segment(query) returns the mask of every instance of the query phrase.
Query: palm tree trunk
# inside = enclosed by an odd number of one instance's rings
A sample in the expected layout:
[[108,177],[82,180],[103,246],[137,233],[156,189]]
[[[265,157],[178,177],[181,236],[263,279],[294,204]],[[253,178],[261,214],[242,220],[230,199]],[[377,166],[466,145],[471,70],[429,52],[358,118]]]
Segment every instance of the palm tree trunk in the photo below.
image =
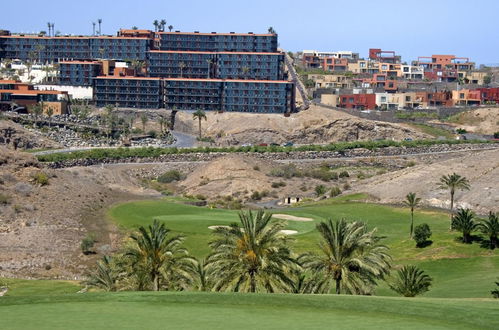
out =
[[411,207],[411,220],[410,233],[410,237],[412,240],[413,236],[413,210]]
[[159,278],[157,274],[154,274],[153,281],[153,290],[155,291],[159,291]]
[[450,212],[450,230],[452,230],[452,221],[453,213],[454,197],[454,191],[452,188],[450,194],[451,195],[451,199]]
[[256,284],[254,276],[254,273],[252,272],[250,272],[250,291],[251,293],[255,293],[256,291]]
[[199,139],[203,138],[202,137],[201,126],[201,118],[199,118],[199,124],[198,122],[199,126]]
[[341,294],[341,279],[336,279],[336,289],[335,287],[336,294]]

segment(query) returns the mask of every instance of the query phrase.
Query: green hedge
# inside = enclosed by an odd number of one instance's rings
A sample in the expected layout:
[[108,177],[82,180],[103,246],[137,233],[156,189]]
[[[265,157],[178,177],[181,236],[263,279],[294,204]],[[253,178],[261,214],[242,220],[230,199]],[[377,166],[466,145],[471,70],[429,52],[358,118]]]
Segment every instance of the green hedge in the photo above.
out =
[[381,140],[383,141],[371,141],[341,142],[324,145],[307,145],[290,147],[276,146],[215,147],[178,148],[174,147],[168,148],[156,148],[152,147],[136,148],[120,148],[98,149],[71,152],[69,153],[57,153],[37,156],[38,160],[42,162],[58,162],[66,160],[83,159],[114,159],[156,157],[163,155],[174,154],[207,153],[215,152],[228,153],[256,153],[279,152],[306,151],[326,151],[343,152],[350,149],[363,148],[371,150],[388,147],[409,147],[428,146],[446,144],[481,143],[494,143],[490,141],[452,140],[428,140],[406,141],[397,142],[395,141]]

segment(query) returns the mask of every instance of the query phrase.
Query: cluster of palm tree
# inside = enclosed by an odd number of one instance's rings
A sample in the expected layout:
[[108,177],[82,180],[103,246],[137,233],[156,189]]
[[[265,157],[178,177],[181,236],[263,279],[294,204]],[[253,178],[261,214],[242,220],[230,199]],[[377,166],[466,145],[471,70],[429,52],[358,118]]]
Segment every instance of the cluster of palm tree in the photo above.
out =
[[[459,190],[470,190],[470,184],[467,178],[455,173],[441,176],[438,187],[442,189],[448,189],[450,194],[450,230],[459,230],[462,234],[462,241],[465,243],[471,243],[472,239],[472,233],[478,230],[489,239],[489,247],[493,249],[499,246],[497,237],[499,233],[499,223],[497,214],[490,212],[488,218],[479,222],[475,222],[476,216],[469,208],[459,208],[454,212],[455,193]],[[410,208],[411,216],[410,235],[411,239],[413,236],[414,210],[419,204],[422,199],[417,197],[415,193],[412,192],[406,195],[406,199],[403,203]]]
[[320,252],[297,255],[291,250],[290,243],[293,239],[282,232],[286,225],[285,221],[273,219],[271,213],[244,211],[239,214],[239,223],[218,227],[213,231],[213,238],[210,243],[211,252],[205,260],[199,261],[192,257],[182,245],[185,238],[180,235],[173,235],[163,224],[156,220],[148,228],[140,227],[137,233],[132,234],[122,252],[113,257],[105,257],[97,263],[97,267],[88,277],[86,284],[109,291],[124,290],[183,290],[284,293],[328,293],[333,291],[339,294],[372,294],[379,280],[385,279],[391,269],[391,259],[387,247],[381,244],[382,237],[378,236],[375,229],[369,230],[364,222],[348,222],[344,220],[321,222],[316,226],[321,236],[319,244]]
[[[165,30],[166,25],[167,21],[164,19],[160,19],[162,20],[155,20],[154,19],[153,24],[155,28],[155,32],[164,32]],[[170,33],[173,28],[172,24],[171,26],[170,24],[168,27]]]

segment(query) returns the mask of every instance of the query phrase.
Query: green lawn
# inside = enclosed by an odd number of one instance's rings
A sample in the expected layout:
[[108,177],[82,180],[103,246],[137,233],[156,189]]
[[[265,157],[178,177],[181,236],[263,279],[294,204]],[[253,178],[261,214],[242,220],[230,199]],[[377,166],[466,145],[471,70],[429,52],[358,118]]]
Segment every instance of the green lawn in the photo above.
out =
[[78,292],[81,288],[78,282],[73,281],[53,280],[37,280],[15,279],[0,278],[0,286],[8,286],[9,290],[5,296],[20,296],[43,295],[58,295]]
[[[385,244],[389,246],[396,265],[415,264],[427,271],[434,279],[434,287],[425,295],[433,297],[489,297],[495,279],[499,273],[499,250],[492,251],[482,248],[479,243],[463,244],[458,241],[459,234],[448,230],[450,217],[444,212],[429,210],[416,210],[415,215],[415,225],[425,222],[429,224],[433,233],[431,245],[425,248],[415,248],[415,242],[409,239],[409,212],[406,208],[359,202],[366,196],[360,195],[351,195],[298,207],[275,210],[271,212],[313,218],[313,222],[304,222],[288,221],[287,229],[297,230],[298,234],[294,235],[294,250],[298,253],[317,250],[318,234],[314,227],[317,222],[330,218],[334,219],[363,220],[372,228],[377,226],[379,235],[385,236]],[[115,206],[109,212],[110,217],[126,231],[151,223],[154,218],[165,222],[167,227],[186,236],[186,246],[193,255],[199,258],[205,257],[209,252],[208,244],[212,231],[207,226],[224,225],[238,221],[237,211],[205,208],[182,204],[171,200],[156,200],[127,203]],[[382,295],[394,295],[383,283],[376,294]]]
[[42,297],[6,297],[0,300],[0,312],[2,329],[199,329],[363,329],[499,329],[498,304],[490,299],[474,300],[458,299],[408,298],[322,295],[249,294],[150,292],[125,292],[123,293],[92,293]]

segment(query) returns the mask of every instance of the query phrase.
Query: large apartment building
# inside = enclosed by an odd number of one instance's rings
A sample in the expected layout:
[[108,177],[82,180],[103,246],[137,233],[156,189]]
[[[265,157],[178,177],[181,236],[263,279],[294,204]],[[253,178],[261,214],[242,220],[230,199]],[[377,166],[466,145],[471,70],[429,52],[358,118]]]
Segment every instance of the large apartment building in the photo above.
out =
[[[59,84],[77,86],[93,87],[94,101],[98,107],[108,104],[134,108],[166,108],[230,111],[290,113],[294,111],[294,84],[286,80],[284,69],[284,54],[277,51],[277,34],[234,33],[164,32],[154,32],[147,30],[122,30],[115,36],[59,36],[13,35],[6,33],[0,37],[0,57],[41,63],[59,62]],[[125,61],[131,64],[130,69],[114,67],[115,61]]]

